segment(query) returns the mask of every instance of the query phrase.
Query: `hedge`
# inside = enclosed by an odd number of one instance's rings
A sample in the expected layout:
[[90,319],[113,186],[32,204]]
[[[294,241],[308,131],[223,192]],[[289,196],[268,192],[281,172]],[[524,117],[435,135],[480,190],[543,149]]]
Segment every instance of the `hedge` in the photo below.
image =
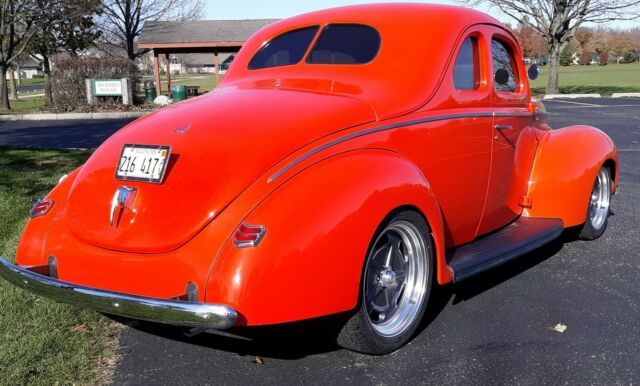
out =
[[56,62],[51,75],[52,86],[53,110],[58,112],[104,110],[122,110],[128,108],[122,105],[120,97],[99,98],[99,102],[91,106],[88,103],[86,95],[86,79],[90,78],[111,79],[130,78],[133,86],[134,97],[141,81],[139,68],[127,58],[107,58],[64,59]]

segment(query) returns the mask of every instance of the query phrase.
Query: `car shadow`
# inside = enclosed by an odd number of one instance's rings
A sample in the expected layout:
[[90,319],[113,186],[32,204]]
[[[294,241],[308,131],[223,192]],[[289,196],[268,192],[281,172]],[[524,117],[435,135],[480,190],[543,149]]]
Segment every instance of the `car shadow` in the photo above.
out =
[[112,316],[108,317],[125,324],[135,330],[179,342],[233,353],[243,356],[250,356],[294,360],[317,354],[333,352],[342,349],[335,341],[339,326],[348,318],[348,314],[339,314],[305,321],[266,326],[238,327],[223,331],[210,330],[194,334],[189,328],[185,328]]
[[[136,330],[187,344],[200,346],[238,354],[242,356],[251,356],[280,359],[300,359],[310,355],[327,353],[343,349],[334,342],[340,327],[348,319],[350,312],[321,318],[272,326],[239,327],[224,331],[208,331],[193,335],[189,329],[116,317],[112,318],[123,323]],[[536,250],[493,269],[459,283],[433,287],[427,310],[416,333],[417,336],[434,321],[447,306],[453,307],[491,289],[550,258],[560,251],[565,243],[574,240],[572,233],[567,233],[560,238]]]

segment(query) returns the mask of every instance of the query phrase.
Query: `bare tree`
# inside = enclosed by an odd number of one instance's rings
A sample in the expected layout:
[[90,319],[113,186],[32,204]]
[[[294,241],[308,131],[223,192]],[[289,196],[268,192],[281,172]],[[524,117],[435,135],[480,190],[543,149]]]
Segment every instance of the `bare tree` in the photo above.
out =
[[555,94],[559,92],[558,82],[559,78],[558,70],[560,55],[570,42],[577,28],[586,23],[601,23],[616,20],[633,20],[639,17],[640,0],[457,0],[471,6],[489,4],[498,8],[505,14],[522,24],[531,26],[545,39],[548,45],[550,54],[549,63],[550,68],[547,89],[547,94]]
[[146,50],[139,50],[135,48],[135,43],[146,21],[169,20],[178,21],[191,20],[200,18],[204,11],[204,0],[102,0],[103,6],[103,14],[100,20],[100,25],[103,32],[104,43],[113,46],[123,49],[129,59],[133,60],[147,52]]
[[36,18],[36,7],[34,1],[24,0],[0,0],[0,109],[10,109],[10,105],[8,96],[7,73],[12,65],[27,48],[34,33],[33,25]]

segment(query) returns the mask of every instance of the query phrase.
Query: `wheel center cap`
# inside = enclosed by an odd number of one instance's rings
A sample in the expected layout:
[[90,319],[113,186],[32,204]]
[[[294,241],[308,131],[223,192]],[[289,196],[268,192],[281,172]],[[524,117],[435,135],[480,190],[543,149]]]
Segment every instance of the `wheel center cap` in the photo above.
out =
[[379,276],[380,278],[380,285],[381,285],[386,288],[392,286],[396,281],[396,273],[393,271],[389,269],[385,269],[385,270],[381,272]]

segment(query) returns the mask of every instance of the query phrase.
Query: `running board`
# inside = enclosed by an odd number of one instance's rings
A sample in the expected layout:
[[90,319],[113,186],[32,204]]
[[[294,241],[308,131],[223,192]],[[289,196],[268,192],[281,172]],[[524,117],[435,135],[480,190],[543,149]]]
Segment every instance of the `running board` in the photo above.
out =
[[448,251],[446,255],[448,264],[453,272],[453,281],[457,282],[483,272],[536,249],[560,236],[563,231],[563,222],[559,219],[549,219],[520,217],[514,222],[500,230],[470,243]]

